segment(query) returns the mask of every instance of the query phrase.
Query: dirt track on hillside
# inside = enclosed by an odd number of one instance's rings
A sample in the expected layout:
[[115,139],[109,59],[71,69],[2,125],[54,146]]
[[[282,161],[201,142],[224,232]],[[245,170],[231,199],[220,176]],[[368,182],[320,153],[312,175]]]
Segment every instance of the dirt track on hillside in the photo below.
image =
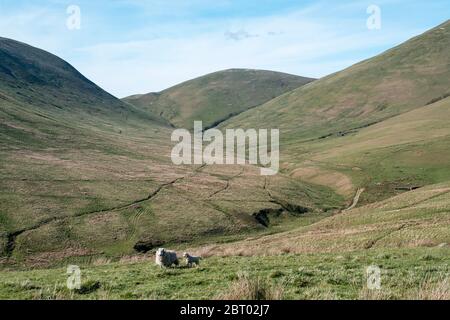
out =
[[350,207],[342,211],[348,211],[353,209],[358,205],[361,194],[366,190],[363,188],[359,188],[356,193],[353,199],[353,201]]

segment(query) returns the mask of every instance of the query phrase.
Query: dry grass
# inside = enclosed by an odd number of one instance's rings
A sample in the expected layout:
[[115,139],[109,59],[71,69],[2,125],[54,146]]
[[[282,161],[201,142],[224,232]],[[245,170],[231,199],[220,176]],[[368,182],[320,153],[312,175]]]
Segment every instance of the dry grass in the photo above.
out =
[[[436,275],[432,277],[428,276],[421,282],[420,286],[414,289],[405,291],[396,296],[395,298],[403,300],[450,300],[450,284],[448,275]],[[359,299],[364,300],[386,300],[394,298],[390,289],[381,288],[380,290],[369,290],[366,287],[360,291]]]
[[439,184],[406,193],[376,205],[369,205],[323,219],[311,225],[280,233],[262,236],[257,238],[233,243],[221,244],[200,249],[209,256],[245,256],[337,252],[348,252],[373,248],[408,248],[445,246],[448,241],[449,207],[450,199],[446,193],[432,193],[435,197],[424,197],[423,194],[429,194],[431,190],[440,189],[448,184]]
[[104,257],[98,257],[100,258],[96,258],[92,263],[92,265],[97,266],[109,265],[111,263],[111,259]]
[[340,173],[315,167],[300,167],[292,171],[291,175],[293,178],[297,178],[310,183],[331,187],[335,192],[347,198],[349,198],[353,195],[355,188],[350,178],[344,174]]
[[121,257],[119,261],[120,264],[132,264],[144,262],[152,260],[154,260],[154,256],[146,254],[144,255],[129,255]]
[[448,276],[436,282],[429,278],[426,279],[421,285],[418,290],[408,297],[409,299],[418,300],[450,300],[450,282]]
[[389,293],[384,290],[371,290],[366,287],[365,287],[360,291],[359,296],[359,300],[367,300],[371,301],[378,300],[388,300],[389,298]]
[[260,277],[251,277],[246,274],[240,274],[237,279],[227,290],[227,291],[219,295],[217,299],[224,300],[282,300],[283,298],[284,290],[282,286],[276,285],[270,282],[268,279]]

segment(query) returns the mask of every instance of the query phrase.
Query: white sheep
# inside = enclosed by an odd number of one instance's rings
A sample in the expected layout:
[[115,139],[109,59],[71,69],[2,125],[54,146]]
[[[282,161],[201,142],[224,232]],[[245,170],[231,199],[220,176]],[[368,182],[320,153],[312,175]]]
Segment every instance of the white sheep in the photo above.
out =
[[200,262],[200,260],[203,258],[199,257],[191,256],[190,254],[185,252],[183,255],[183,256],[185,259],[186,263],[188,267],[192,267],[195,263],[196,266],[199,266]]
[[179,265],[179,261],[176,252],[167,250],[163,248],[159,248],[156,253],[155,263],[158,265],[162,268],[164,267],[168,268],[172,266],[173,265],[177,266]]

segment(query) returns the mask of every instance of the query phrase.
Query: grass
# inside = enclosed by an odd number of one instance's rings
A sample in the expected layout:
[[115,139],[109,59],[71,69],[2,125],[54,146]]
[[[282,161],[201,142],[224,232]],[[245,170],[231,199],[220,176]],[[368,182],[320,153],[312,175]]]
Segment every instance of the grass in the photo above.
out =
[[302,227],[289,231],[240,242],[222,245],[206,246],[198,251],[210,255],[225,256],[239,254],[246,256],[272,254],[277,254],[281,251],[291,253],[348,252],[366,249],[434,247],[450,243],[448,228],[450,216],[450,193],[449,183],[431,186],[406,193],[387,200],[348,211],[326,218],[308,226]]
[[[56,57],[24,45],[0,39],[0,55],[7,69],[24,78],[12,79],[7,72],[0,75],[0,223],[0,299],[209,299],[213,298],[354,299],[448,299],[450,199],[449,139],[448,54],[449,27],[446,23],[379,56],[290,92],[232,118],[224,127],[278,127],[282,133],[282,173],[273,177],[260,177],[258,168],[247,166],[172,166],[170,159],[170,128],[163,119],[141,106],[137,108],[118,100],[104,92]],[[186,83],[159,94],[147,95],[142,102],[155,102],[167,112],[165,119],[184,126],[200,116],[209,124],[271,99],[305,79],[265,72],[257,91],[239,81],[253,81],[259,72],[234,70],[215,74]],[[205,258],[199,268],[157,269],[151,259],[152,246],[162,246],[201,255]],[[66,289],[66,264],[79,264],[82,270],[82,286],[76,292]],[[382,290],[374,291],[366,288],[365,269],[375,264],[382,269]],[[357,208],[341,212],[359,187],[366,189]],[[147,245],[149,254],[136,254],[135,243]],[[263,227],[254,216],[262,213],[268,227]],[[309,212],[300,216],[291,208],[308,208]],[[230,104],[222,113],[216,112],[220,103]],[[27,65],[30,57],[38,57],[34,66]],[[12,53],[23,61],[19,63],[10,57]],[[403,189],[422,187],[409,193]],[[234,95],[228,91],[243,89]]]
[[[280,208],[272,201],[264,187],[265,179],[256,174],[257,168],[224,167],[206,168],[197,173],[193,168],[174,168],[164,160],[149,158],[144,160],[128,156],[117,156],[80,149],[78,153],[55,150],[22,150],[7,153],[3,179],[0,179],[0,197],[2,201],[2,227],[5,232],[31,228],[17,237],[13,257],[15,262],[36,265],[51,263],[56,258],[65,259],[69,256],[104,254],[113,257],[133,253],[135,243],[144,240],[157,240],[167,244],[202,241],[217,236],[250,235],[255,232],[267,232],[251,215],[265,208]],[[269,187],[275,197],[294,204],[305,205],[318,212],[298,221],[315,221],[323,216],[319,211],[340,207],[342,200],[326,188],[316,187],[280,176],[269,179]],[[277,224],[296,225],[295,219],[286,214],[279,219],[274,216],[271,232],[278,230]],[[164,186],[152,199],[144,200],[163,185],[182,177],[176,184]],[[14,172],[14,176],[7,176],[7,172]],[[235,177],[241,170],[243,175]],[[226,190],[227,180],[231,180]],[[124,169],[131,165],[129,171]]]
[[153,93],[125,98],[125,101],[150,112],[156,115],[160,115],[177,127],[193,129],[194,121],[203,121],[204,127],[210,127],[244,111],[260,105],[284,93],[297,88],[314,80],[312,79],[276,72],[259,70],[241,69],[231,69],[210,74],[183,83],[158,93]]
[[252,277],[247,274],[238,274],[237,278],[224,293],[218,295],[217,299],[224,300],[281,300],[283,297],[283,290],[282,286],[276,286],[271,283],[267,278],[256,277]]
[[[449,43],[450,22],[447,21],[439,26],[384,53],[280,96],[255,109],[249,110],[221,125],[224,128],[278,128],[281,133],[281,152],[284,172],[308,181],[330,186],[338,193],[350,199],[358,187],[364,187],[367,191],[361,198],[362,203],[376,202],[398,194],[394,188],[409,185],[425,185],[448,181],[450,176],[448,146],[450,129],[445,120],[448,113],[450,101],[447,97],[450,74],[448,66],[449,52],[446,48]],[[298,170],[303,170],[302,174],[298,175]],[[351,183],[341,183],[348,179]]]
[[[5,299],[192,299],[235,298],[239,299],[258,298],[311,299],[401,299],[434,298],[449,299],[448,282],[450,256],[447,249],[430,249],[418,248],[413,250],[397,249],[381,249],[338,254],[283,254],[278,256],[254,257],[212,257],[205,259],[200,267],[191,269],[184,267],[162,270],[156,267],[151,259],[138,262],[109,263],[101,266],[89,265],[81,266],[82,276],[82,291],[71,291],[66,288],[67,277],[65,268],[42,270],[0,272],[0,298]],[[381,290],[374,292],[367,289],[366,268],[371,265],[377,265],[382,269]]]
[[[103,257],[78,261],[70,260],[70,264],[79,263],[82,271],[82,290],[70,291],[64,286],[67,279],[64,268],[26,270],[22,271],[0,270],[0,298],[35,299],[244,299],[443,299],[450,299],[448,282],[450,261],[448,229],[450,190],[449,184],[440,184],[402,194],[391,199],[321,219],[314,223],[303,226],[299,225],[291,230],[240,240],[236,238],[214,244],[191,248],[187,244],[178,248],[179,252],[187,251],[204,256],[200,267],[191,269],[184,266],[168,269],[160,269],[154,265],[152,255],[130,256],[114,262]],[[381,269],[381,290],[371,290],[367,288],[366,268],[374,265]]]
[[[0,160],[0,265],[30,266],[41,267],[72,259],[88,259],[92,256],[104,255],[109,259],[137,253],[134,248],[136,243],[144,241],[172,245],[201,242],[208,239],[230,238],[267,232],[252,215],[257,211],[280,208],[267,193],[269,189],[280,201],[307,206],[321,218],[323,211],[342,207],[343,201],[328,188],[304,183],[282,176],[266,179],[257,174],[257,168],[233,166],[199,168],[195,166],[175,167],[171,161],[171,129],[162,118],[123,102],[105,92],[81,75],[64,61],[44,51],[8,39],[0,39],[0,55],[6,71],[0,75]],[[240,86],[235,80],[241,75],[248,81],[260,76],[263,90],[257,90],[247,97],[247,91],[237,101],[259,101],[256,97],[261,94],[261,103],[272,96],[304,83],[304,78],[268,72],[230,71],[194,81],[190,85],[223,79],[226,92]],[[272,230],[277,228],[274,222]]]
[[354,184],[365,187],[367,191],[362,198],[362,203],[368,203],[382,200],[399,193],[397,188],[418,187],[450,180],[450,168],[444,164],[450,162],[449,145],[450,128],[444,120],[450,112],[450,100],[446,98],[434,104],[423,107],[382,122],[347,136],[309,144],[313,153],[308,160],[313,163],[309,165],[326,174],[326,171],[337,172],[351,178]]
[[224,126],[250,128],[269,127],[278,128],[284,133],[282,139],[286,143],[317,138],[329,134],[335,135],[366,125],[424,106],[435,98],[444,96],[448,91],[448,80],[450,71],[448,67],[449,53],[446,49],[449,43],[450,21],[447,22],[382,54],[357,64],[345,70],[336,73],[282,95],[258,108],[247,111],[231,120]]

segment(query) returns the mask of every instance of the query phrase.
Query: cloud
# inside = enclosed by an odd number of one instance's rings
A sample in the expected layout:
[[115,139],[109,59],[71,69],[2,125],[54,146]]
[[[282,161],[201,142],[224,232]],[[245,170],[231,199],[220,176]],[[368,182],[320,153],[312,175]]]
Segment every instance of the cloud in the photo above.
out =
[[251,34],[246,31],[246,30],[241,29],[239,30],[234,32],[230,31],[226,31],[225,34],[224,33],[226,39],[231,40],[239,41],[242,40],[255,37],[256,37],[260,36],[256,34]]

